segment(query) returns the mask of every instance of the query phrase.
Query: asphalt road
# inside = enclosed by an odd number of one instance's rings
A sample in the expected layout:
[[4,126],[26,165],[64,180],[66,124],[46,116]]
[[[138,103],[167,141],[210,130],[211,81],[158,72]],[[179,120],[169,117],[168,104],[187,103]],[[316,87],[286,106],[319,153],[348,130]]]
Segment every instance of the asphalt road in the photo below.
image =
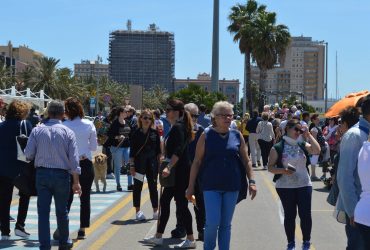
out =
[[[232,223],[232,230],[231,249],[270,249],[274,250],[285,249],[286,245],[286,239],[281,219],[277,197],[272,181],[272,175],[265,171],[256,170],[256,179],[258,186],[258,194],[255,200],[252,201],[249,199],[242,202],[237,206]],[[163,247],[154,247],[143,244],[142,239],[155,233],[156,225],[156,221],[150,220],[143,222],[138,222],[134,220],[135,216],[135,212],[132,206],[132,195],[126,195],[95,219],[88,231],[88,238],[84,240],[75,243],[75,249],[109,249],[130,250],[153,249],[171,249],[182,240],[170,239],[170,232],[175,226],[175,209],[174,202],[172,205],[171,216],[164,235],[165,240]],[[323,189],[323,184],[320,182],[315,182],[314,187],[312,207],[313,226],[312,235],[312,249],[329,250],[345,249],[346,243],[346,238],[344,230],[344,225],[337,223],[332,216],[333,207],[326,203],[327,190]],[[142,209],[147,217],[151,217],[152,211],[147,189],[144,190],[142,198]],[[296,235],[297,249],[300,249],[302,238],[299,226],[299,218],[297,218],[297,226]],[[197,249],[203,249],[203,242],[197,241]],[[196,227],[194,223],[192,228],[196,231]],[[193,207],[190,203],[188,207]]]

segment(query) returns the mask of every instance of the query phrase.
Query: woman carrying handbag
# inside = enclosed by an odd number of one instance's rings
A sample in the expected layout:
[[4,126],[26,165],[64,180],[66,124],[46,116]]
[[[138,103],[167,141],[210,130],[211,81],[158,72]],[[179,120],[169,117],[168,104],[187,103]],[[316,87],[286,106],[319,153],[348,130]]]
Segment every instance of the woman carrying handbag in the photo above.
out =
[[[32,127],[30,123],[24,120],[27,116],[31,106],[26,102],[15,100],[9,104],[5,116],[5,121],[0,124],[0,158],[2,159],[0,163],[0,212],[1,234],[1,240],[10,240],[10,225],[9,221],[10,213],[10,208],[12,199],[14,184],[14,179],[21,173],[23,168],[28,168],[27,163],[17,160],[17,150],[16,137],[21,133],[30,134]],[[15,229],[15,235],[25,238],[27,238],[31,235],[25,231],[24,227],[27,214],[30,197],[20,192],[20,198],[17,221]],[[22,128],[22,124],[26,124],[26,128]]]
[[192,132],[193,128],[190,114],[184,110],[184,105],[182,101],[176,99],[172,99],[167,102],[166,112],[167,118],[170,122],[172,126],[171,129],[165,139],[165,159],[161,165],[161,186],[165,185],[160,200],[160,206],[161,208],[158,225],[157,232],[154,236],[144,239],[144,242],[158,246],[163,245],[163,240],[162,236],[168,221],[170,213],[170,205],[172,198],[175,198],[177,213],[182,214],[182,225],[185,227],[187,236],[185,240],[180,244],[175,246],[175,248],[183,248],[192,249],[196,248],[196,243],[194,239],[192,227],[192,217],[188,207],[188,202],[185,196],[185,193],[189,179],[190,171],[190,161],[188,151],[188,145],[192,137]]
[[143,187],[144,176],[146,176],[148,183],[151,202],[153,210],[153,219],[158,219],[158,195],[157,186],[158,168],[161,154],[160,141],[160,136],[157,130],[153,128],[154,120],[154,114],[149,110],[143,110],[138,120],[138,128],[133,133],[131,137],[130,154],[130,170],[131,174],[134,178],[133,197],[133,205],[136,210],[136,219],[139,221],[147,220],[144,214],[140,209],[140,203],[142,187]]

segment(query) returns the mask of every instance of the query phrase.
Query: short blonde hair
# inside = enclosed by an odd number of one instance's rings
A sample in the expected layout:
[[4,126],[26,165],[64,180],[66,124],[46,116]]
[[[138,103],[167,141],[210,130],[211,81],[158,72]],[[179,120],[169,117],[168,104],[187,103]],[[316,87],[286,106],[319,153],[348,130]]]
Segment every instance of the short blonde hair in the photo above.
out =
[[221,110],[231,110],[233,114],[233,108],[234,106],[230,103],[226,101],[219,101],[214,104],[212,110],[210,114],[211,116],[212,125],[215,126],[215,117],[219,114]]

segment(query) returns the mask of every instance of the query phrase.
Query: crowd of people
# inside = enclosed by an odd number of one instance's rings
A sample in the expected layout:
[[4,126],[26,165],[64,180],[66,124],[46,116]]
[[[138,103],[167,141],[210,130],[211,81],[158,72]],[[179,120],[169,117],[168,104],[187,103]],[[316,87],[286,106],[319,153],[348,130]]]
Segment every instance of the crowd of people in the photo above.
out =
[[[258,192],[253,170],[258,168],[271,172],[284,210],[284,224],[288,250],[296,249],[295,232],[297,211],[300,218],[303,237],[302,249],[307,250],[311,247],[312,218],[311,214],[312,182],[323,181],[333,191],[336,208],[337,220],[345,224],[348,241],[347,249],[370,249],[370,212],[369,160],[370,96],[364,99],[361,106],[344,109],[338,117],[323,119],[317,114],[311,114],[303,110],[301,105],[266,105],[261,114],[256,111],[242,115],[234,114],[233,104],[223,101],[215,103],[210,113],[206,114],[206,106],[169,99],[165,109],[136,111],[132,106],[114,106],[106,117],[99,113],[93,122],[85,118],[82,104],[78,99],[70,97],[63,102],[50,101],[42,120],[26,102],[15,100],[1,110],[0,139],[0,207],[1,241],[10,240],[10,209],[15,179],[25,168],[36,167],[35,184],[37,192],[38,226],[40,249],[51,249],[49,216],[51,199],[54,198],[58,228],[52,237],[59,242],[59,249],[71,249],[73,244],[69,236],[68,216],[75,193],[80,197],[80,225],[77,238],[83,240],[86,236],[85,231],[90,225],[91,206],[90,202],[91,188],[94,178],[93,153],[101,144],[103,153],[107,155],[107,179],[115,179],[117,192],[133,191],[133,206],[136,211],[136,220],[144,221],[148,218],[141,209],[141,194],[145,175],[148,183],[150,198],[153,211],[152,219],[159,221],[155,235],[144,239],[145,243],[157,246],[163,245],[163,237],[170,214],[171,202],[174,197],[176,208],[176,228],[171,231],[172,238],[186,238],[174,248],[196,248],[196,238],[193,231],[193,220],[188,204],[193,202],[198,239],[204,241],[204,250],[215,249],[217,244],[220,250],[230,249],[232,219],[237,203],[245,199],[248,192],[253,200]],[[30,196],[19,191],[19,206],[14,235],[25,238],[30,236],[25,228],[25,224]],[[28,142],[24,152],[30,163],[18,161],[15,137],[21,134],[29,135]],[[121,186],[121,175],[127,175],[127,186]],[[158,196],[158,177],[163,185]]]

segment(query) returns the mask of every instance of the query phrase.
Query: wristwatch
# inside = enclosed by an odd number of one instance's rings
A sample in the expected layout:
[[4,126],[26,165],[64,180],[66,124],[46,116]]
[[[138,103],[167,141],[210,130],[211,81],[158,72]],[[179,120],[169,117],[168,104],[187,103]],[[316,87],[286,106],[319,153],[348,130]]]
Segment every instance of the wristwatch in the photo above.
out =
[[256,185],[256,184],[255,180],[251,179],[249,181],[249,185]]

